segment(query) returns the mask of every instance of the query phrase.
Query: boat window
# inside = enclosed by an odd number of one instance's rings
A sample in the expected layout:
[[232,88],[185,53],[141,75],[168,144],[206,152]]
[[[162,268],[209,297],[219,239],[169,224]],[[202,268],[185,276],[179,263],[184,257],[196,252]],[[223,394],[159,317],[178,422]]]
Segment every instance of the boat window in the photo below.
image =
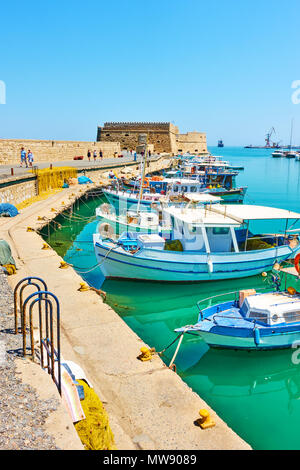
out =
[[174,192],[178,192],[178,186],[174,186],[173,190]]
[[187,188],[188,190],[187,186],[182,186],[182,192],[187,192]]
[[191,186],[190,189],[191,192],[196,192],[197,191],[197,187],[195,186]]
[[264,323],[268,323],[268,315],[265,313],[258,312],[254,311],[250,311],[249,315],[249,319],[251,319],[263,322]]
[[228,228],[230,227],[214,227],[213,230],[213,234],[216,235],[223,235],[228,234],[230,229]]
[[289,323],[296,322],[300,321],[300,311],[298,310],[299,311],[288,312],[284,313],[284,319],[286,323]]

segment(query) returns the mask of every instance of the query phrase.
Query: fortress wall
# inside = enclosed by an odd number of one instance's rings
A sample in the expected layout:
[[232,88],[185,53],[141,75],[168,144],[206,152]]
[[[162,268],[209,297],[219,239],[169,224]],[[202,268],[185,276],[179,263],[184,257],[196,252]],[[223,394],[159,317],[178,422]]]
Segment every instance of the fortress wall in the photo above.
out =
[[4,139],[0,139],[0,164],[4,164],[19,163],[21,149],[23,146],[27,152],[29,148],[33,152],[34,158],[34,164],[43,161],[59,161],[72,160],[76,156],[83,156],[86,161],[88,148],[92,153],[96,149],[99,157],[99,150],[102,150],[104,158],[113,157],[115,152],[120,153],[120,144],[117,142],[99,142],[77,141],[61,141],[39,140]]
[[207,149],[206,134],[197,132],[189,132],[185,134],[178,134],[176,138],[176,143],[178,152],[203,153],[207,153]]
[[148,136],[148,143],[154,145],[154,151],[158,153],[166,152],[173,154],[177,154],[178,152],[207,153],[206,134],[198,132],[189,132],[185,134],[180,134],[177,126],[171,123],[162,123],[156,122],[152,123],[124,122],[113,122],[111,123],[105,123],[103,127],[98,127],[97,140],[105,142],[109,141],[111,142],[116,141],[120,142],[121,149],[135,149],[138,143],[138,135],[145,132]]

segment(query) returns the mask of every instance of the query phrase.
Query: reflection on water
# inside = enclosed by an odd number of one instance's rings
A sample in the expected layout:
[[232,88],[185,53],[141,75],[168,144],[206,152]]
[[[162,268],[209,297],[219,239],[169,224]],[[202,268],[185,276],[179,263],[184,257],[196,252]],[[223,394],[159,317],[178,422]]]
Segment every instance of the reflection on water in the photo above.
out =
[[[300,435],[298,427],[300,420],[300,366],[292,364],[292,350],[251,352],[210,349],[201,339],[186,335],[176,360],[177,370],[184,380],[242,437],[256,449],[300,449]],[[198,317],[196,302],[208,296],[246,288],[258,289],[266,286],[260,276],[237,280],[230,280],[197,284],[179,285],[136,282],[103,281],[99,268],[83,276],[86,281],[98,288],[103,284],[102,288],[107,292],[107,301],[133,330],[146,342],[160,351],[173,341],[176,336],[173,329],[188,324],[195,323]],[[245,203],[255,203],[300,211],[299,202],[299,183],[300,163],[292,159],[273,159],[270,155],[272,151],[224,148],[221,153],[234,164],[244,165],[245,169],[237,178],[237,185],[249,185]],[[87,224],[85,220],[65,223],[62,219],[63,229],[52,233],[48,239],[49,243],[59,243],[62,239],[61,252],[65,259],[81,269],[94,266],[96,261],[92,244],[92,234],[96,228],[97,220]],[[102,201],[93,200],[80,207],[79,213],[88,218]],[[167,350],[163,358],[168,365],[177,344]],[[297,280],[293,278],[287,284],[297,286]],[[269,230],[270,224],[265,224],[264,229]],[[220,149],[212,153],[219,154]]]

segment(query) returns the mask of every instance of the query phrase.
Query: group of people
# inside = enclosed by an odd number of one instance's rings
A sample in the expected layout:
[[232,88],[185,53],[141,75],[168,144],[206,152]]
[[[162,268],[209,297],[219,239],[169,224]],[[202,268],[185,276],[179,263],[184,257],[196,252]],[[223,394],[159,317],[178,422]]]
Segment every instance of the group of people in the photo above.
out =
[[[94,149],[93,156],[94,161],[96,161],[97,157],[97,151],[95,150]],[[99,150],[99,156],[101,162],[103,158],[103,154],[102,150]],[[88,160],[90,161],[91,157],[91,152],[92,151],[88,150],[87,155]]]
[[27,153],[26,152],[23,146],[21,149],[21,158],[20,167],[23,167],[23,163],[26,167],[26,168],[31,167],[33,167],[32,166],[34,159],[33,154],[30,149],[29,149]]

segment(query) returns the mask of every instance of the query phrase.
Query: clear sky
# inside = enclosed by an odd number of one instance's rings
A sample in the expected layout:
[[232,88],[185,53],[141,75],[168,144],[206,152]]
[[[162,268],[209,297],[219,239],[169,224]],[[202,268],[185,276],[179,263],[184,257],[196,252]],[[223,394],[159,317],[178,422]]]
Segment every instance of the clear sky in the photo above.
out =
[[50,0],[2,1],[0,10],[0,80],[6,83],[6,104],[0,104],[0,138],[28,138],[62,140],[95,140],[97,126],[106,121],[173,121],[183,132],[194,130],[206,132],[209,145],[215,145],[218,138],[223,138],[226,145],[263,144],[265,133],[274,125],[277,139],[289,142],[291,120],[294,116],[294,143],[300,144],[300,105],[291,104],[292,82],[300,79],[300,0],[147,0]]

